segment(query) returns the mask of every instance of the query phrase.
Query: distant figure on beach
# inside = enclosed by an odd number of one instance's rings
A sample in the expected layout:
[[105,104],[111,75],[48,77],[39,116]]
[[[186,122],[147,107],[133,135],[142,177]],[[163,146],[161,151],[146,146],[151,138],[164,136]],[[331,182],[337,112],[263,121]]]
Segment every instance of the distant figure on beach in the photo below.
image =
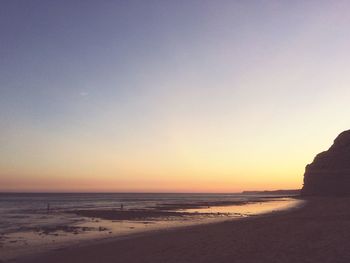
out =
[[123,210],[124,206],[125,205],[121,204],[120,209]]
[[47,203],[47,212],[49,215],[50,209],[50,203]]

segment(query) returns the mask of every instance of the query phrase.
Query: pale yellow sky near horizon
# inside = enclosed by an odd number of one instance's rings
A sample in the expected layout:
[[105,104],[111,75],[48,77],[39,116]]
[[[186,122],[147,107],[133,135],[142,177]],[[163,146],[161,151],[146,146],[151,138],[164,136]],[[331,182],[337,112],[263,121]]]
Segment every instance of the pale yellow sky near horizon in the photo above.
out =
[[[315,154],[328,148],[335,136],[331,135],[321,143],[315,140],[321,135],[307,134],[302,139],[300,134],[294,138],[274,135],[274,139],[264,140],[265,134],[259,140],[253,137],[248,140],[237,141],[229,140],[230,145],[225,144],[226,140],[221,144],[201,145],[205,138],[185,142],[181,145],[177,144],[177,149],[168,147],[155,149],[140,148],[137,152],[134,148],[123,151],[121,155],[112,151],[107,153],[101,145],[82,148],[81,145],[69,144],[70,150],[51,143],[52,152],[46,152],[47,146],[37,156],[23,157],[29,162],[20,167],[1,167],[4,172],[13,175],[9,178],[0,178],[1,191],[38,191],[49,192],[53,191],[74,192],[179,192],[239,192],[245,190],[262,190],[297,189],[301,187],[304,168],[307,163],[311,162]],[[304,139],[303,146],[297,142]],[[54,156],[61,157],[55,160]],[[287,145],[288,151],[284,149]]]

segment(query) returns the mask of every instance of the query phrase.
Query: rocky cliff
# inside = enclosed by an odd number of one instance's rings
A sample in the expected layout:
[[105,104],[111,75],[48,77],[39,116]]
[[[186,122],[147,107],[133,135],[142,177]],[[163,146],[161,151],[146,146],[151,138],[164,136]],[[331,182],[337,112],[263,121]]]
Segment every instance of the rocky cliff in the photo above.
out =
[[350,130],[342,132],[334,141],[334,144],[329,149],[329,150],[318,154],[315,158],[312,163],[306,166],[304,177],[304,185],[302,191],[302,195],[350,195]]

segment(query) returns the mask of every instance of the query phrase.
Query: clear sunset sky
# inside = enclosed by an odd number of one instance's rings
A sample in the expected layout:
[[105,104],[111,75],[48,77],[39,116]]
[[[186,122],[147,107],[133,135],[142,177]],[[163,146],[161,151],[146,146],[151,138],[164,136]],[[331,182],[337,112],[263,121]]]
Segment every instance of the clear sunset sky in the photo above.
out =
[[153,192],[235,192],[243,190],[284,189],[300,188],[305,165],[312,161],[315,154],[328,148],[338,133],[349,128],[350,104],[350,1],[151,1],[34,1],[2,0],[0,4],[0,191],[112,191]]

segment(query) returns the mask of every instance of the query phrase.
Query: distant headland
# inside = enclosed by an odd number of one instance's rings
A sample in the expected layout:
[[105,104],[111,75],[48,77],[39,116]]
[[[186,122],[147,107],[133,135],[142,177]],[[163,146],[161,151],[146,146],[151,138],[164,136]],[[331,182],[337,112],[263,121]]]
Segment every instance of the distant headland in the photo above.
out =
[[347,130],[338,135],[333,144],[328,150],[320,153],[315,157],[312,163],[306,166],[304,177],[304,184],[301,193],[303,195],[350,195],[350,130]]
[[286,190],[277,190],[267,191],[269,190],[261,191],[243,191],[242,194],[253,195],[257,194],[272,195],[298,195],[300,194],[300,190],[298,189],[293,189],[289,190],[290,189]]

